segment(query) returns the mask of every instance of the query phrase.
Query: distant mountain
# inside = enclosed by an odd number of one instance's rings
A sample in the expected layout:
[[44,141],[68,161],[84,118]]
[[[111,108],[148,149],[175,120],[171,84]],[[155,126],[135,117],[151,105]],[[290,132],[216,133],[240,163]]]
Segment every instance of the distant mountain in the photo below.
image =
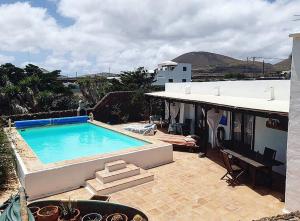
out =
[[[191,52],[180,55],[172,60],[179,63],[191,63],[192,65],[193,75],[200,73],[218,73],[222,74],[231,73],[262,73],[263,63],[258,61],[253,62],[252,60],[246,61],[237,59],[219,54],[207,52]],[[265,63],[264,66],[265,73],[270,73],[276,71],[275,67],[269,63]]]
[[289,58],[288,58],[277,63],[272,66],[274,67],[276,71],[287,71],[291,69],[292,57],[290,54]]
[[190,52],[181,55],[172,60],[179,63],[191,63],[193,69],[205,69],[217,66],[226,66],[233,65],[242,64],[242,61],[232,58],[231,57],[213,53],[207,52]]

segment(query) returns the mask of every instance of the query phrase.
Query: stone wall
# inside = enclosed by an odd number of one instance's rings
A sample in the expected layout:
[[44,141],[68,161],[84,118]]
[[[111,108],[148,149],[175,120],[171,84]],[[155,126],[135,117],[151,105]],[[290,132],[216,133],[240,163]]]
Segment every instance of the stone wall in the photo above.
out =
[[71,109],[73,110],[54,111],[46,112],[30,113],[26,114],[22,114],[6,116],[1,116],[1,117],[4,122],[4,124],[7,124],[9,118],[13,121],[24,120],[43,119],[52,118],[67,117],[76,116],[77,114],[77,110],[75,109]]

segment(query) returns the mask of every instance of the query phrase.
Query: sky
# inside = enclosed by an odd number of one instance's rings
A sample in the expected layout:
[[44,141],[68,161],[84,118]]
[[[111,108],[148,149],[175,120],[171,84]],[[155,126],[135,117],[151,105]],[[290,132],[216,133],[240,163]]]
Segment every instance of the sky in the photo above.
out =
[[253,56],[266,58],[268,62],[275,62],[280,60],[268,58],[285,58],[291,53],[292,41],[287,35],[299,31],[300,21],[295,21],[295,15],[300,14],[300,0],[278,0],[274,1],[260,0],[121,0],[33,0],[29,1],[0,0],[0,64],[9,62],[21,67],[29,63],[35,64],[49,70],[61,69],[63,74],[71,76],[85,74],[111,71],[115,73],[143,66],[149,69],[154,69],[160,62],[172,59],[184,53],[194,51],[205,51],[218,53],[242,59]]

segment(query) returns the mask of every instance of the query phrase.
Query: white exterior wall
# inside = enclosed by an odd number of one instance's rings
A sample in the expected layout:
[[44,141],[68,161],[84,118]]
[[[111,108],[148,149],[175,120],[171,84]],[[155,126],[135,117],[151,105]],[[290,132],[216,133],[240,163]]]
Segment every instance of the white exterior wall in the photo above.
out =
[[[185,63],[178,63],[176,67],[172,70],[158,70],[158,72],[155,79],[156,81],[152,84],[155,85],[164,85],[169,82],[169,79],[173,79],[174,84],[175,83],[182,82],[182,79],[186,79],[186,82],[191,82],[191,64]],[[186,71],[183,71],[183,67],[186,67]]]
[[267,118],[257,117],[256,116],[255,125],[255,138],[254,147],[255,151],[259,151],[262,155],[264,151],[264,147],[268,147],[273,149],[276,150],[276,160],[278,160],[285,163],[285,164],[281,166],[273,167],[273,170],[281,174],[285,175],[286,169],[286,159],[287,137],[287,133],[286,131],[276,130],[271,128],[267,128],[266,125]]
[[298,34],[293,38],[292,61],[291,88],[291,96],[290,103],[289,120],[288,139],[287,152],[287,169],[286,180],[285,207],[287,211],[294,211],[300,209],[300,145],[300,34]]
[[187,87],[191,87],[191,94],[196,93],[194,94],[217,95],[217,87],[220,87],[220,96],[244,97],[249,98],[254,98],[269,99],[271,94],[269,89],[271,86],[274,87],[275,97],[276,100],[289,100],[290,96],[290,92],[289,90],[290,84],[290,80],[250,80],[244,81],[228,81],[206,82],[179,83],[166,83],[165,88],[166,92],[180,93],[184,94]]

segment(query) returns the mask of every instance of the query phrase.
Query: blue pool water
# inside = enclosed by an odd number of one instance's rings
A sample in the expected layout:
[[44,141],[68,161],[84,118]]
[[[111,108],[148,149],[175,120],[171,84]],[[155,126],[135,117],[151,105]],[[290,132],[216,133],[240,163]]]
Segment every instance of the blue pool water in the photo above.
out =
[[43,163],[50,163],[67,160],[99,154],[108,153],[133,147],[139,147],[148,143],[122,134],[111,130],[88,123],[81,123],[79,124],[69,124],[56,126],[42,127],[28,128],[24,130],[18,129],[19,132],[23,138]]

